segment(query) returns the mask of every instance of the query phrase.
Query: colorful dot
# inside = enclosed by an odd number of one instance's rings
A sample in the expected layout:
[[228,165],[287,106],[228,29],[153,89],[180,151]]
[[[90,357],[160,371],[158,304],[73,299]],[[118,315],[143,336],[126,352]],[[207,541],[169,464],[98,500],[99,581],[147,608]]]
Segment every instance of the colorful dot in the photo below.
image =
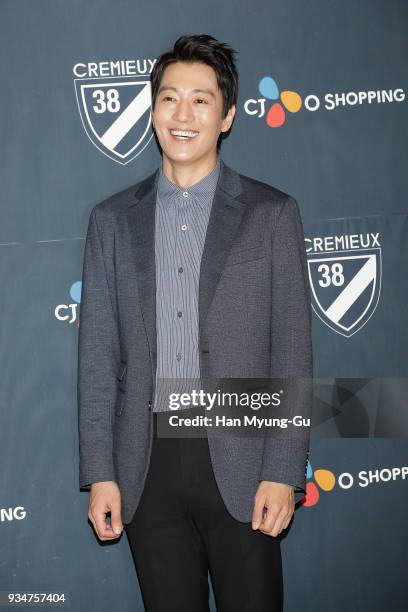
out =
[[314,473],[314,477],[318,485],[325,491],[329,491],[333,489],[335,485],[335,477],[333,473],[329,470],[323,469],[317,469]]
[[299,111],[302,105],[302,101],[300,96],[298,93],[291,91],[283,91],[281,94],[281,98],[282,102],[289,112],[295,113]]
[[70,288],[69,293],[73,301],[74,301],[79,304],[81,300],[81,293],[82,283],[81,281],[77,281],[72,284]]
[[302,505],[308,507],[314,506],[319,500],[319,492],[317,487],[315,483],[313,482],[308,482],[306,485],[306,495],[303,499],[302,501]]
[[259,90],[262,96],[266,98],[274,100],[279,98],[279,90],[277,85],[275,81],[272,77],[267,76],[262,78],[259,84]]
[[274,103],[269,110],[266,117],[266,121],[268,126],[272,128],[277,128],[283,125],[285,121],[285,112],[283,108],[280,103]]

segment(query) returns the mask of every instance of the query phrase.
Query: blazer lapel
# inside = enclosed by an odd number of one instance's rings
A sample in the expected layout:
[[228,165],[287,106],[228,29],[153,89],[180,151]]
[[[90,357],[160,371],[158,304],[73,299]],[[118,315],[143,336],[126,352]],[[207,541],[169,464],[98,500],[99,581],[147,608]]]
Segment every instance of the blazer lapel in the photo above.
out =
[[[220,175],[215,192],[208,224],[200,270],[199,293],[199,328],[200,340],[202,339],[205,320],[234,239],[246,207],[246,203],[236,198],[243,192],[238,172],[228,167],[221,158]],[[155,231],[155,216],[158,169],[141,183],[135,195],[135,200],[127,210],[130,236],[135,266],[141,309],[149,344],[153,375],[155,375],[157,362],[156,311]]]
[[220,175],[214,197],[208,224],[200,270],[199,293],[199,326],[200,340],[202,339],[206,318],[220,278],[231,248],[232,244],[246,207],[246,203],[236,199],[243,191],[238,173],[226,165],[221,158]]
[[155,258],[155,217],[158,170],[144,180],[135,194],[136,200],[127,210],[130,236],[136,272],[136,277],[141,309],[149,344],[153,375],[155,375],[157,361],[156,332],[156,281]]

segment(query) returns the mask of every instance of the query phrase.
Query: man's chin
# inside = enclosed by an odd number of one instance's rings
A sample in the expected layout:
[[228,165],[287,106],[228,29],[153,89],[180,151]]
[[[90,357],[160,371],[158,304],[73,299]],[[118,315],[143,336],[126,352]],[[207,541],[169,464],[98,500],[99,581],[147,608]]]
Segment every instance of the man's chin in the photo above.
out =
[[167,152],[163,150],[163,157],[166,157],[170,163],[190,164],[196,162],[199,157],[195,154],[188,152],[181,152],[175,154],[172,150],[171,152]]

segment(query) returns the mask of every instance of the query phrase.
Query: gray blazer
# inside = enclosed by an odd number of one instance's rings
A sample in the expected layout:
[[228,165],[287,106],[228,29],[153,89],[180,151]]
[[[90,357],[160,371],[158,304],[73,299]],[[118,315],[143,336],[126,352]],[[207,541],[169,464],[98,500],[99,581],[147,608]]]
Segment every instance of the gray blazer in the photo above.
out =
[[[155,185],[156,173],[93,207],[90,215],[84,254],[78,350],[78,418],[80,463],[79,486],[88,490],[92,482],[112,480],[117,482],[121,492],[123,523],[129,523],[139,503],[149,465],[153,428],[152,398],[154,393],[156,360],[155,263],[154,253]],[[311,307],[303,229],[297,202],[287,194],[269,185],[238,173],[221,161],[220,175],[213,201],[200,269],[199,304],[200,369],[202,377],[260,377],[312,376]],[[251,521],[254,497],[260,480],[283,482],[296,486],[295,501],[304,495],[309,439],[307,435],[298,439],[209,437],[209,446],[214,473],[221,495],[230,514],[241,522]]]

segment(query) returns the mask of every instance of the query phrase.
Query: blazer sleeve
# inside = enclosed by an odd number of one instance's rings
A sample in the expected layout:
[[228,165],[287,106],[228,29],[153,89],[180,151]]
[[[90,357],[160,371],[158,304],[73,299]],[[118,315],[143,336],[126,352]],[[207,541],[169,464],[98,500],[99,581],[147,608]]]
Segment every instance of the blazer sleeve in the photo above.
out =
[[89,489],[91,483],[111,480],[115,480],[113,457],[111,410],[117,392],[115,357],[119,352],[118,329],[111,302],[105,266],[103,249],[97,219],[96,207],[91,211],[84,250],[78,345],[77,393],[79,445],[79,487]]
[[[289,408],[290,416],[297,415],[304,417],[311,417],[313,383],[312,385],[313,367],[311,327],[311,296],[302,222],[297,201],[289,195],[281,209],[272,234],[271,343],[271,355],[270,378],[294,377],[300,384],[295,383],[295,387],[300,390],[291,395],[292,400]],[[306,468],[309,452],[310,428],[303,427],[293,435],[274,437],[265,437],[263,459],[260,480],[265,480],[289,484],[295,487],[295,502],[303,497],[306,491]]]

